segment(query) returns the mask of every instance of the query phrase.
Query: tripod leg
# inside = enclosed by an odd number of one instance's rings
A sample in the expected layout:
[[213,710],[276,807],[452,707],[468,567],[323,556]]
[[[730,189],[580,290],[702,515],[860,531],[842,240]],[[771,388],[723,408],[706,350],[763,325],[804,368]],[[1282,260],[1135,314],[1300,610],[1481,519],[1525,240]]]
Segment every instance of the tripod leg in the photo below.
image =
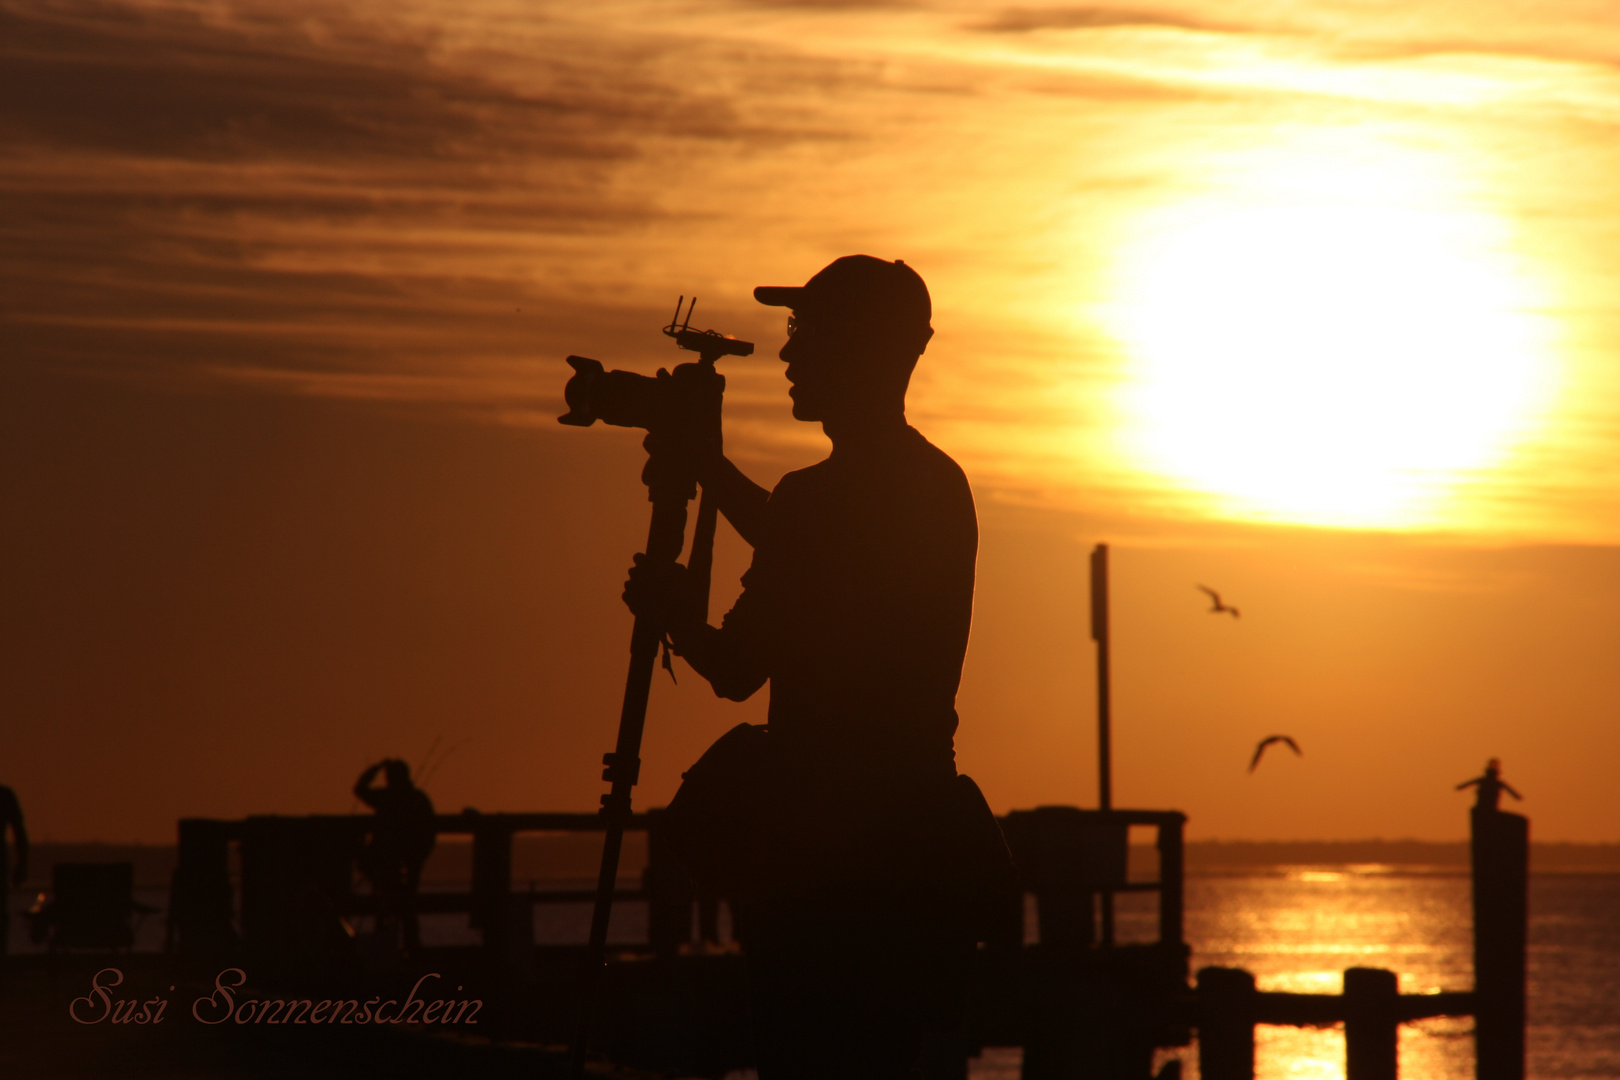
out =
[[713,547],[717,524],[717,510],[716,501],[706,489],[701,497],[693,533],[691,553],[688,558],[688,579],[692,587],[695,613],[699,621],[707,622],[713,559]]
[[[582,1077],[606,956],[606,940],[625,827],[631,813],[631,792],[639,773],[639,756],[652,677],[663,628],[638,615],[632,631],[629,666],[615,751],[605,757],[604,779],[612,784],[610,792],[602,797],[601,815],[607,823],[587,955],[580,1024],[570,1056],[573,1075]],[[646,553],[650,559],[674,562],[683,548],[687,498],[655,497]]]

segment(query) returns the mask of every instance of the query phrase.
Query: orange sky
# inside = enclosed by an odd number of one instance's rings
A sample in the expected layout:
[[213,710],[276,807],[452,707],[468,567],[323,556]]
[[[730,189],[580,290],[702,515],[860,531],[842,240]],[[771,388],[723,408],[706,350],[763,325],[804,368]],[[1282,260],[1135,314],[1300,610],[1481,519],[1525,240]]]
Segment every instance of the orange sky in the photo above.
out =
[[[756,358],[728,363],[728,447],[761,483],[818,459],[826,444],[785,410],[780,315],[748,300],[753,284],[794,282],[851,250],[907,259],[930,280],[938,330],[913,389],[911,419],[970,472],[983,528],[976,620],[960,702],[959,760],[1000,809],[1096,797],[1083,555],[1100,539],[1115,547],[1117,804],[1185,809],[1195,837],[1459,837],[1468,800],[1449,789],[1498,754],[1543,839],[1620,840],[1620,796],[1606,774],[1620,756],[1620,582],[1617,155],[1620,35],[1582,5],[1499,6],[1461,26],[1444,4],[1381,13],[1331,4],[1023,7],[597,4],[588,16],[540,4],[290,6],[146,2],[85,7],[19,3],[0,10],[0,201],[0,499],[1,768],[43,838],[163,841],[179,816],[348,811],[354,774],[375,758],[456,746],[429,788],[443,809],[588,809],[616,719],[629,621],[616,592],[646,526],[635,436],[554,425],[569,351],[645,371],[680,359],[656,333],[679,292],[701,296],[697,319],[760,342]],[[680,771],[723,729],[764,712],[658,676],[639,802],[667,800]],[[1243,772],[1256,738],[1280,730],[1307,751]],[[747,552],[723,529],[716,608],[732,595]],[[1195,582],[1214,584],[1245,611],[1241,622],[1207,615]]]

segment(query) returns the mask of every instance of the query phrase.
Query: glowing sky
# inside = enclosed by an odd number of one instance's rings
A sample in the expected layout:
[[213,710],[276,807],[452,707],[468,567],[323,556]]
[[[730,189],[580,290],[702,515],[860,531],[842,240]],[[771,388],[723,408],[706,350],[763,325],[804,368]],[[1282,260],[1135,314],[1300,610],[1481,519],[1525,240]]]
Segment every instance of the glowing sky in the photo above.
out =
[[[1593,761],[1617,759],[1620,545],[1620,30],[1602,4],[1181,3],[1134,6],[753,3],[172,3],[0,4],[0,268],[5,686],[0,764],[47,834],[162,838],[177,815],[344,809],[353,772],[385,752],[414,756],[448,728],[473,736],[441,774],[441,804],[531,809],[595,804],[595,759],[610,743],[626,624],[615,586],[642,527],[631,436],[556,429],[566,353],[647,371],[676,359],[657,332],[679,292],[700,297],[697,320],[761,343],[757,358],[728,365],[728,448],[763,482],[816,459],[826,444],[784,409],[780,315],[750,302],[752,285],[795,282],[852,250],[905,259],[929,280],[938,328],[910,398],[912,421],[970,472],[985,532],[975,634],[962,696],[961,759],[1001,807],[1092,798],[1082,554],[1099,539],[1119,550],[1121,798],[1189,809],[1202,836],[1456,835],[1462,824],[1444,789],[1493,753],[1542,798],[1537,827],[1570,838],[1614,838],[1620,801]],[[666,799],[678,771],[716,733],[760,708],[725,709],[684,680],[655,697],[646,798]],[[1278,727],[1319,748],[1300,769],[1238,787],[1205,767]],[[1205,618],[1193,585],[1207,579],[1247,603],[1241,625]],[[728,536],[720,563],[733,582],[747,554]]]

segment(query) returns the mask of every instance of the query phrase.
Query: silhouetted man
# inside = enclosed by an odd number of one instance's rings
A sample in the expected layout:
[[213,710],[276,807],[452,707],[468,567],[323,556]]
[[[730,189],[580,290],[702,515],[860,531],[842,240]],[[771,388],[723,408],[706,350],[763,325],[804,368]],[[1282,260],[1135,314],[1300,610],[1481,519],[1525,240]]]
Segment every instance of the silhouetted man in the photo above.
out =
[[1518,800],[1522,799],[1521,795],[1508,784],[1500,778],[1500,759],[1491,758],[1481,776],[1457,785],[1456,790],[1463,790],[1471,786],[1477,787],[1475,809],[1498,810],[1501,792],[1505,791]]
[[674,649],[724,697],[741,702],[770,682],[768,799],[757,810],[768,833],[742,922],[764,1078],[912,1076],[925,1029],[949,1026],[973,943],[947,869],[959,843],[960,791],[954,763],[955,698],[969,634],[977,541],[973,498],[961,468],[906,423],[905,395],[914,366],[932,334],[930,297],[920,277],[905,264],[852,255],[833,262],[802,287],[756,288],[758,301],[792,309],[782,350],[795,419],[821,423],[834,448],[826,461],[785,476],[768,496],[718,454],[718,433],[687,440],[696,474],[755,552],[741,595],[718,629],[685,615],[683,571],[636,563],[624,596],[634,612],[649,612],[668,624]]
[[[427,794],[412,783],[408,763],[398,759],[386,759],[371,766],[358,778],[353,794],[377,813],[368,841],[359,858],[359,868],[369,881],[379,904],[378,928],[394,925],[403,926],[403,946],[409,954],[420,949],[419,923],[414,902],[424,864],[435,843],[434,808]],[[386,787],[371,786],[380,771],[386,776]]]
[[[14,887],[20,887],[27,878],[29,843],[20,803],[10,787],[0,785],[0,955],[5,955],[9,946],[10,915],[9,890]],[[14,870],[11,864],[10,851],[5,838],[8,828],[14,840],[17,853]]]

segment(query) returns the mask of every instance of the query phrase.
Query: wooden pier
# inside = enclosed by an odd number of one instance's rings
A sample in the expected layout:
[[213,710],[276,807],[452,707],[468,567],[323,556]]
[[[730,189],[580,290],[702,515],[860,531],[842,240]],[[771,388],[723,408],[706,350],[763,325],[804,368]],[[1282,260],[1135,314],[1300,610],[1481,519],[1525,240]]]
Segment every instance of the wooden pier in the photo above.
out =
[[[1473,823],[1476,988],[1471,992],[1402,996],[1393,972],[1359,968],[1346,970],[1342,995],[1266,993],[1242,970],[1206,968],[1189,982],[1189,949],[1183,937],[1183,814],[1168,811],[1090,810],[1053,806],[1013,812],[999,820],[1025,884],[978,952],[965,1032],[938,1075],[964,1077],[967,1058],[987,1046],[1022,1046],[1025,1080],[1148,1080],[1156,1049],[1187,1046],[1196,1032],[1204,1080],[1253,1080],[1256,1025],[1345,1025],[1348,1080],[1391,1080],[1398,1075],[1397,1026],[1427,1015],[1475,1015],[1479,1080],[1523,1080],[1527,822],[1515,814],[1476,810]],[[375,819],[369,816],[265,817],[233,821],[190,819],[180,822],[180,852],[171,895],[169,949],[183,961],[240,963],[260,978],[300,983],[354,968],[339,920],[378,913],[375,897],[354,891],[354,859]],[[602,1022],[592,1050],[612,1060],[656,1072],[714,1076],[752,1064],[747,1032],[745,960],[735,942],[720,941],[719,897],[696,897],[674,865],[655,810],[631,817],[629,828],[647,833],[648,860],[639,888],[619,889],[615,900],[647,904],[647,940],[615,948],[607,975]],[[438,833],[472,838],[472,869],[466,890],[418,894],[417,912],[464,912],[481,937],[478,947],[427,950],[421,961],[464,973],[507,1001],[486,1033],[559,1044],[570,1037],[585,946],[534,944],[534,905],[589,902],[593,889],[513,890],[513,838],[521,833],[600,832],[602,820],[592,813],[465,814],[436,817]],[[1145,893],[1157,904],[1157,939],[1144,942],[1117,941],[1114,898]],[[1132,827],[1154,834],[1156,874],[1133,881],[1127,861]],[[233,845],[240,861],[240,903],[229,870]]]

